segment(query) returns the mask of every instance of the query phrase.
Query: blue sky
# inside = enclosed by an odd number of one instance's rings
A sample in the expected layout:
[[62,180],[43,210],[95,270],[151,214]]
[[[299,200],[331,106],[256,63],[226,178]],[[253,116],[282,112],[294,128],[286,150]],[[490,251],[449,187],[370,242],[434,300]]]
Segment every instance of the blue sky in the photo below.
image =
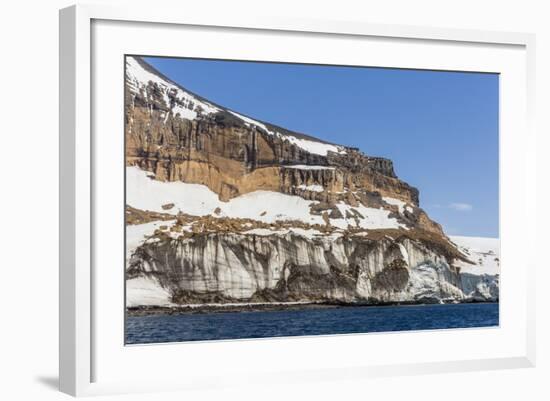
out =
[[145,58],[148,62],[168,77],[190,90],[212,101],[244,114],[296,131],[306,133],[334,143],[355,146],[368,155],[388,157],[393,160],[397,176],[420,190],[420,205],[435,220],[442,224],[447,234],[498,237],[498,75],[486,74],[371,68],[364,68],[162,58]]

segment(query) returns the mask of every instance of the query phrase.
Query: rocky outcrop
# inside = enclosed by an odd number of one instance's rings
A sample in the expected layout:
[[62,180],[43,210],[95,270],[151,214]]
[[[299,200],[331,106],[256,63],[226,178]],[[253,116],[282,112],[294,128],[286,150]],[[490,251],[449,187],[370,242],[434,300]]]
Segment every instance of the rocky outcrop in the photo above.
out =
[[419,191],[397,177],[391,160],[365,155],[356,148],[333,144],[241,115],[209,101],[174,83],[138,58],[127,57],[125,123],[127,177],[127,278],[136,294],[150,294],[142,299],[134,294],[130,304],[182,304],[239,302],[327,302],[396,303],[498,301],[498,274],[472,273],[468,267],[476,262],[447,238],[441,227],[420,208]]
[[[209,102],[201,107],[199,103],[207,101],[175,85],[138,58],[133,58],[133,64],[128,66],[126,93],[126,163],[154,173],[157,180],[186,182],[206,185],[220,196],[223,201],[257,190],[273,190],[331,203],[352,197],[339,196],[346,192],[362,193],[366,196],[372,194],[397,198],[415,206],[419,206],[419,193],[417,189],[398,179],[394,171],[392,161],[384,158],[367,156],[355,148],[329,144],[315,138],[241,116],[222,107]],[[159,78],[155,81],[139,81],[132,73],[133,69],[145,69]],[[317,191],[306,190],[314,185],[321,189]],[[176,95],[179,89],[184,94],[181,99]]]

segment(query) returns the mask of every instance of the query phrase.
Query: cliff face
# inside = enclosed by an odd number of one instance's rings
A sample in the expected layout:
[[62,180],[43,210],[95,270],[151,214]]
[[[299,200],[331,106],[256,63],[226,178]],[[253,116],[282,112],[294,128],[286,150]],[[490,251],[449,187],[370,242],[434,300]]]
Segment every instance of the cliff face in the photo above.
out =
[[[209,101],[178,86],[138,58],[128,57],[126,63],[126,98],[127,230],[136,230],[135,244],[127,250],[127,272],[129,281],[146,278],[158,284],[169,297],[169,302],[178,304],[207,302],[320,300],[382,302],[410,302],[472,299],[477,280],[461,275],[457,262],[469,264],[468,257],[451,243],[442,230],[419,206],[419,191],[396,177],[392,160],[365,155],[355,148],[332,144],[241,115]],[[478,299],[498,299],[498,290],[476,292]]]
[[414,302],[435,302],[441,300],[463,300],[465,296],[461,289],[460,274],[441,255],[419,242],[404,238],[397,240],[387,237],[376,241],[358,236],[333,238],[312,238],[288,232],[284,234],[252,234],[218,233],[197,236],[187,241],[169,239],[148,243],[138,249],[130,261],[129,276],[152,275],[166,288],[170,288],[174,301],[185,303],[227,301],[327,301]]
[[396,178],[391,160],[367,156],[354,148],[326,143],[314,138],[252,119],[213,104],[176,86],[158,73],[153,74],[150,67],[138,58],[128,58],[126,96],[126,161],[128,166],[135,166],[155,174],[155,179],[163,181],[178,181],[206,185],[224,201],[257,190],[276,191],[326,203],[332,207],[340,200],[352,205],[360,202],[364,205],[378,207],[377,198],[385,196],[400,200],[419,210],[414,216],[415,222],[425,229],[441,232],[440,227],[429,219],[419,208],[419,190]]

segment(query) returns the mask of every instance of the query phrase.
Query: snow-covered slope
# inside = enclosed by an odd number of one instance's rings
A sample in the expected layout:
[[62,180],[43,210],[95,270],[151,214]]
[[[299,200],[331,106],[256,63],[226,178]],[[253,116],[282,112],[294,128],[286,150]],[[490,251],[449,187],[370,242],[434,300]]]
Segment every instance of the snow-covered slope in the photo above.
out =
[[[163,96],[165,104],[170,108],[171,112],[175,115],[179,113],[182,118],[193,120],[200,114],[211,114],[220,111],[220,109],[208,102],[199,99],[194,95],[168,80],[147,70],[136,58],[128,56],[126,59],[126,71],[127,87],[133,92],[138,92],[142,89],[146,96],[150,96],[148,85],[150,83],[157,84]],[[178,102],[170,100],[170,95],[174,98]]]
[[461,285],[463,293],[470,299],[480,301],[493,300],[499,300],[500,264],[500,246],[499,239],[495,238],[466,237],[462,236],[453,236],[451,239],[474,265],[460,261],[456,262],[460,269]]
[[464,262],[459,262],[462,272],[473,274],[481,274],[496,275],[500,273],[500,242],[498,238],[471,237],[461,236],[451,236],[450,238],[464,254],[468,259],[475,263],[474,265],[468,264]]
[[149,82],[157,85],[163,97],[165,103],[173,115],[179,114],[183,118],[190,120],[194,120],[201,115],[209,115],[224,111],[230,113],[239,119],[247,126],[253,126],[262,130],[271,135],[281,137],[310,153],[325,156],[330,152],[345,154],[346,152],[345,147],[308,139],[280,132],[274,128],[270,128],[264,123],[230,110],[213,104],[185,90],[180,86],[148,70],[140,60],[129,55],[126,59],[126,76],[128,87],[133,94],[143,90],[147,97],[153,95],[149,93]]
[[135,250],[137,248],[161,226],[166,225],[171,225],[175,223],[175,219],[170,221],[155,221],[143,224],[133,225],[127,225],[126,230],[126,254],[128,258]]
[[[138,209],[164,213],[176,214],[180,212],[196,216],[214,215],[219,217],[244,218],[270,223],[277,221],[297,220],[310,225],[318,224],[324,225],[325,221],[321,215],[312,215],[310,207],[318,202],[273,191],[256,191],[242,195],[227,202],[222,202],[218,195],[203,185],[180,182],[166,182],[155,180],[149,177],[151,173],[142,170],[137,167],[126,167],[127,192],[127,205]],[[344,217],[329,219],[332,225],[345,230],[349,226],[367,229],[395,228],[406,227],[394,218],[389,216],[391,212],[385,209],[379,209],[366,207],[360,204],[354,208],[347,204],[341,202],[336,205]],[[169,210],[162,207],[168,204],[174,204]]]

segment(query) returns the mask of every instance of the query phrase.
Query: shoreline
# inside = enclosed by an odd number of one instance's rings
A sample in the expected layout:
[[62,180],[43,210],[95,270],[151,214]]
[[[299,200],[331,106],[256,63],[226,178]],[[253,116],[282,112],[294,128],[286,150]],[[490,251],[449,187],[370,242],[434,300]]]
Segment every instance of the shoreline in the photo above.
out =
[[196,304],[165,306],[135,306],[126,308],[126,317],[133,317],[163,315],[177,315],[198,314],[221,313],[233,313],[271,311],[292,311],[322,309],[366,307],[405,306],[440,305],[451,305],[481,303],[499,303],[499,301],[485,301],[470,300],[461,302],[389,302],[385,303],[351,302],[302,302],[258,303],[239,303],[217,304]]

